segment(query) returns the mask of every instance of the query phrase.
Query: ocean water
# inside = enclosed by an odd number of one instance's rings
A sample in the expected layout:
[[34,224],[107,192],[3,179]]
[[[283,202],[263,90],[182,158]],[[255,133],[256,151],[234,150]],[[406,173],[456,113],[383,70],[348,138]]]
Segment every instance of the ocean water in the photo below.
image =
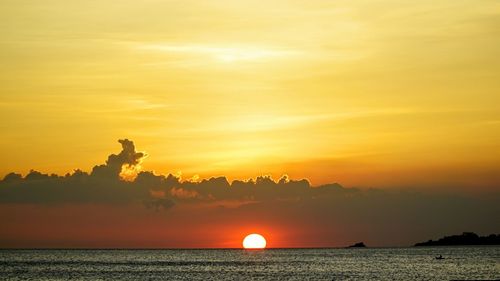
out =
[[[185,250],[0,250],[0,280],[181,280],[441,280],[464,279],[500,279],[500,247],[441,247],[395,248],[333,249],[282,249],[248,250],[235,249]],[[433,257],[443,255],[444,260],[437,260]]]

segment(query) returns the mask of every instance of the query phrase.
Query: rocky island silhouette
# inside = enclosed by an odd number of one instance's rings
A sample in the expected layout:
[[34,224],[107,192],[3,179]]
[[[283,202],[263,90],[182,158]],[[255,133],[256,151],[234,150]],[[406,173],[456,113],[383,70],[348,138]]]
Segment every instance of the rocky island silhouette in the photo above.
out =
[[363,242],[360,242],[356,243],[352,245],[348,246],[348,248],[365,248],[366,246]]

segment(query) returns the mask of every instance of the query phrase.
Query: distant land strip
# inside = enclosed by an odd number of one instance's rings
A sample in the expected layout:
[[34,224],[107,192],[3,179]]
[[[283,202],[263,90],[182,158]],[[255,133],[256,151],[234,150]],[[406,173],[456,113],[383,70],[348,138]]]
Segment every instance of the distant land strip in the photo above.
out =
[[436,241],[430,240],[423,242],[417,243],[413,246],[452,246],[457,245],[455,246],[464,245],[500,245],[500,234],[491,234],[487,236],[479,236],[472,232],[464,232],[460,235],[445,236]]

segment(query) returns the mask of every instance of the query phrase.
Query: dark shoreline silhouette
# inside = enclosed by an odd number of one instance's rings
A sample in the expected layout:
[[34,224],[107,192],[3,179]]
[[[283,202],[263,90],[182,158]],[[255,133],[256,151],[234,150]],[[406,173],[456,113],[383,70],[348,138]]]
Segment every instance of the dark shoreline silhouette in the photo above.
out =
[[486,236],[479,236],[472,232],[464,232],[460,235],[445,236],[436,241],[430,240],[426,242],[420,242],[415,244],[416,247],[421,246],[442,246],[475,245],[500,245],[500,235],[493,234]]
[[356,243],[347,247],[348,248],[365,248],[366,246],[363,242],[359,242],[357,243]]

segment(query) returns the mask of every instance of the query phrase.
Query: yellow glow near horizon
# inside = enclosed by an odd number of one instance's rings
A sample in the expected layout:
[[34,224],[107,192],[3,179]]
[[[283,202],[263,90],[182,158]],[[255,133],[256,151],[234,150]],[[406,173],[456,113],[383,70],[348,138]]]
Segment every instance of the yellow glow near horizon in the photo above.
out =
[[500,84],[497,78],[500,70],[499,37],[496,19],[500,16],[500,6],[497,1],[433,1],[428,0],[403,3],[392,1],[228,1],[120,1],[7,1],[0,2],[1,89],[0,111],[1,125],[0,152],[7,160],[0,168],[0,176],[12,171],[25,173],[32,169],[63,174],[77,168],[88,171],[116,150],[116,139],[128,138],[151,156],[142,164],[143,169],[165,173],[182,171],[188,178],[198,173],[200,177],[224,174],[230,178],[247,178],[262,174],[289,174],[292,178],[307,177],[315,184],[337,181],[348,186],[378,187],[491,188],[499,183],[500,135]]

